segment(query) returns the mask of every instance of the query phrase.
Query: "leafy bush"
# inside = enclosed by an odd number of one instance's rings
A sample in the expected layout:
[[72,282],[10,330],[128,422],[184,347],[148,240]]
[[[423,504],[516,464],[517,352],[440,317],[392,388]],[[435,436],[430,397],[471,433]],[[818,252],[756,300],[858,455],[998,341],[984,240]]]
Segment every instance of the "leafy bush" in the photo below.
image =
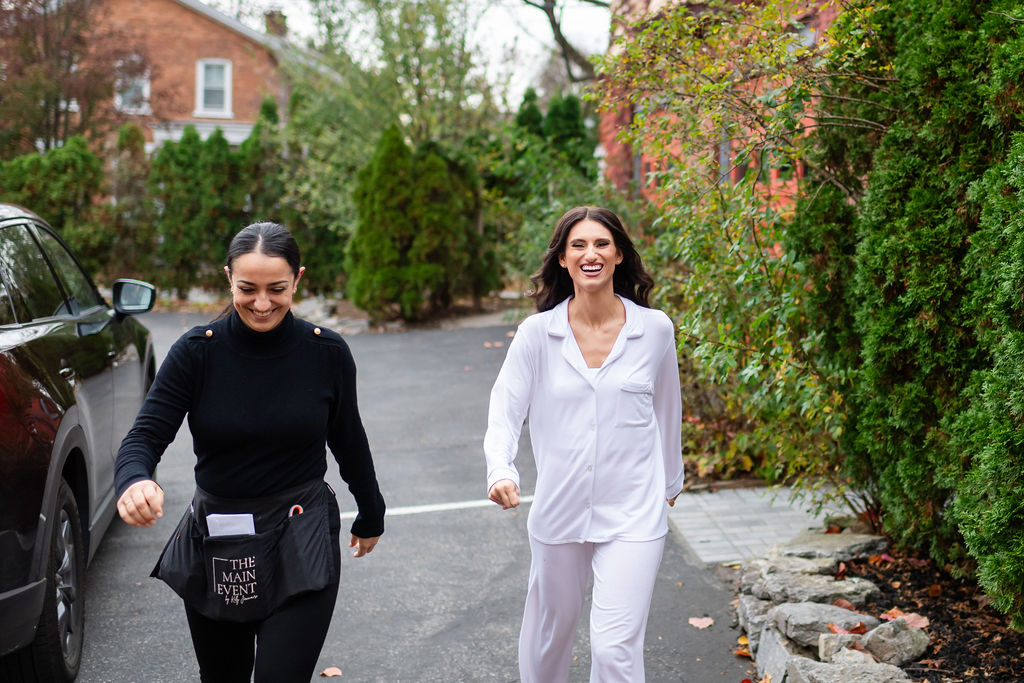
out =
[[448,310],[457,296],[465,294],[480,295],[495,283],[486,273],[492,272],[480,231],[480,203],[478,182],[471,167],[447,158],[438,146],[428,143],[414,154],[406,144],[398,127],[393,125],[382,135],[371,163],[360,172],[354,198],[360,219],[348,247],[349,295],[356,305],[378,316],[398,315],[407,319],[416,319]]
[[111,257],[108,268],[110,275],[120,277],[132,276],[146,280],[152,279],[153,255],[156,244],[153,205],[147,191],[147,182],[150,170],[150,166],[146,151],[143,131],[136,124],[126,123],[120,129],[110,174],[110,191],[112,202],[105,207],[112,236]]
[[972,374],[965,395],[965,408],[953,424],[951,449],[970,468],[957,484],[951,510],[968,549],[978,564],[978,579],[998,608],[1010,615],[1012,627],[1024,631],[1024,428],[1024,302],[1020,296],[1024,289],[1024,133],[1016,133],[1007,161],[988,170],[983,178],[972,186],[970,197],[981,209],[979,231],[972,237],[966,270],[971,276],[971,293],[966,310],[976,322],[975,332],[991,358],[991,365]]
[[89,149],[84,137],[76,136],[69,139],[63,146],[54,148],[43,154],[29,154],[13,158],[0,166],[0,199],[22,205],[43,217],[57,230],[90,271],[97,272],[107,263],[112,237],[105,226],[100,213],[94,208],[97,197],[102,193],[105,179],[100,158]]

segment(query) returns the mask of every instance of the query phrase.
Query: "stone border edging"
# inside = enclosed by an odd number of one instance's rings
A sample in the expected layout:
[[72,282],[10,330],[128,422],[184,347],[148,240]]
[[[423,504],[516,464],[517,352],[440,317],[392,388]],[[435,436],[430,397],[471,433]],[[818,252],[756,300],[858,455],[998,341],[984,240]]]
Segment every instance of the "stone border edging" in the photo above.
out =
[[[902,618],[885,622],[866,614],[834,605],[837,600],[845,600],[856,608],[880,593],[876,585],[862,578],[834,579],[839,563],[880,554],[888,550],[888,541],[882,537],[848,532],[827,535],[823,530],[806,530],[787,543],[774,546],[766,556],[741,563],[740,596],[736,604],[739,626],[747,636],[759,679],[764,680],[769,676],[771,683],[904,683],[912,681],[900,667],[921,658],[931,641],[922,629],[912,627]],[[867,630],[864,634],[832,633],[830,623],[849,631],[861,623]]]

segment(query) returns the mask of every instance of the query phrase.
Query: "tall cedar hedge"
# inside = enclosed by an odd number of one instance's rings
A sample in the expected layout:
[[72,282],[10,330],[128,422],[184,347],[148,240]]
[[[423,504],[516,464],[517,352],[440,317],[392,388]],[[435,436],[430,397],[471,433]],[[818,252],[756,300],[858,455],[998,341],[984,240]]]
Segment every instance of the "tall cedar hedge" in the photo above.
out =
[[826,335],[820,353],[847,366],[853,379],[846,385],[847,426],[843,444],[848,472],[881,503],[885,528],[902,546],[926,550],[936,559],[967,570],[976,562],[981,583],[1018,628],[1024,628],[1024,314],[1024,143],[1019,88],[1024,76],[1024,18],[1017,3],[1005,1],[899,0],[876,12],[876,35],[853,68],[892,63],[883,88],[845,85],[848,99],[826,104],[837,116],[860,117],[885,124],[884,135],[864,129],[818,131],[811,139],[811,151],[826,172],[846,186],[845,193],[812,172],[788,237],[787,248],[808,266],[807,316]]
[[406,145],[400,128],[392,126],[383,133],[370,163],[359,174],[354,196],[359,218],[347,250],[348,293],[354,304],[379,317],[399,316],[411,320],[449,309],[458,295],[480,295],[498,283],[491,253],[484,248],[479,184],[473,167],[448,158],[438,146],[428,143],[415,152]]

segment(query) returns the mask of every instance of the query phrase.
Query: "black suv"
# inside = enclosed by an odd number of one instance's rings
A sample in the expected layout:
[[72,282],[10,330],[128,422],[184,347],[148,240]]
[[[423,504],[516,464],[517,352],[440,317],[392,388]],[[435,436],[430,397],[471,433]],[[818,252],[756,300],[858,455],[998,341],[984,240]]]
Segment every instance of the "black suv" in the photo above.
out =
[[153,285],[133,280],[118,280],[113,287],[111,308],[65,244],[41,218],[21,207],[0,203],[0,681],[71,681],[78,675],[84,626],[84,572],[115,513],[114,460],[120,441],[129,429],[156,371],[149,331],[129,315],[150,310],[156,297]]

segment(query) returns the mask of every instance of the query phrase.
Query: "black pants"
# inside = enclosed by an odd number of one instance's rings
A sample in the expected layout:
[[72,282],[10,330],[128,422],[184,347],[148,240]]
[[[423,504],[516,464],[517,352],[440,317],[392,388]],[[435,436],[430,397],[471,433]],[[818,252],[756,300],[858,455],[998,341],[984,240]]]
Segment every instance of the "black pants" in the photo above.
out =
[[[254,683],[308,683],[312,677],[328,630],[336,601],[339,583],[335,581],[322,590],[299,595],[289,600],[262,621],[247,623],[222,622],[207,618],[185,605],[186,614],[203,683],[248,683],[255,672]],[[339,517],[337,503],[330,497],[331,519],[330,529],[333,542],[335,565],[340,575]]]

